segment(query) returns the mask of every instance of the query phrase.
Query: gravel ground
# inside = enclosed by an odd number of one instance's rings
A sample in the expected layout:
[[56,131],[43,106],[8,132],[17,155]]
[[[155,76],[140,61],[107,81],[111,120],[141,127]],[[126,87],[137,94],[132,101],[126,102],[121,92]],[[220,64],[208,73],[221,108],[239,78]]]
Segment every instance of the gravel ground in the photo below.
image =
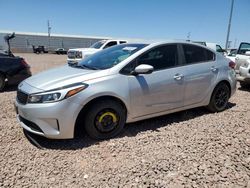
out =
[[[121,135],[114,139],[100,142],[96,142],[85,136],[76,139],[55,141],[38,137],[34,137],[42,149],[36,146],[29,141],[16,121],[13,103],[15,96],[15,88],[9,88],[6,92],[0,93],[0,103],[1,107],[0,118],[0,187],[246,187],[250,188],[250,90],[243,90],[238,88],[237,93],[231,98],[227,110],[221,113],[211,114],[202,108],[198,108],[127,125]],[[31,64],[33,74],[49,68],[66,63],[66,56],[60,55],[53,55],[17,54],[24,57]]]

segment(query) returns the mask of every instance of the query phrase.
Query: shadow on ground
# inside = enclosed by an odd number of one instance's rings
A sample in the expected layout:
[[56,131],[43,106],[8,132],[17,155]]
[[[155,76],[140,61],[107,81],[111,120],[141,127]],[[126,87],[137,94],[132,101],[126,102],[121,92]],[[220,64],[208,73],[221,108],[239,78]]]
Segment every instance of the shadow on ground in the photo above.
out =
[[7,85],[3,92],[10,92],[17,91],[18,85],[9,85],[11,86]]
[[250,86],[248,87],[240,87],[238,88],[239,90],[244,91],[250,92]]
[[[177,123],[186,121],[210,113],[204,108],[194,108],[196,109],[187,110],[171,114],[145,120],[133,123],[127,124],[125,127],[123,132],[117,137],[121,138],[126,136],[131,137],[136,136],[138,133],[150,130],[153,131],[159,131],[158,129],[162,127],[171,125],[173,123]],[[97,141],[90,138],[85,134],[80,137],[74,139],[66,140],[54,140],[31,134],[24,130],[25,135],[30,142],[32,144],[38,148],[43,149],[69,150],[75,150],[84,148],[92,145],[97,144],[102,141]],[[233,103],[228,103],[227,110],[237,105]]]

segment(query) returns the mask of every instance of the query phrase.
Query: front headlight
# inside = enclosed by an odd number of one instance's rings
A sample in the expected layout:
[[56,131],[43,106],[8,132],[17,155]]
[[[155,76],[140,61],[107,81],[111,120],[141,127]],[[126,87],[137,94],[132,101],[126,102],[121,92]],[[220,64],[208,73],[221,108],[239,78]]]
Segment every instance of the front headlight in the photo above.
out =
[[62,93],[48,93],[50,94],[34,95],[30,95],[28,99],[28,103],[42,103],[51,102],[55,102],[59,100],[60,100],[61,94]]
[[88,85],[80,83],[76,83],[78,84],[74,84],[63,87],[45,92],[43,93],[38,93],[29,95],[28,99],[28,103],[47,103],[56,102],[70,97],[78,93],[86,88],[87,88]]
[[75,57],[78,58],[82,58],[82,52],[80,51],[76,51],[75,53]]

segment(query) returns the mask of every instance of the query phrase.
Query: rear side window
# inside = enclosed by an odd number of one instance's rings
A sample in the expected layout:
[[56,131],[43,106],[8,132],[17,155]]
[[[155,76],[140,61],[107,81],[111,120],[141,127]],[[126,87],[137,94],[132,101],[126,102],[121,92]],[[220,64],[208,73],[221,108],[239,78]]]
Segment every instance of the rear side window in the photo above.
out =
[[198,46],[186,44],[183,45],[184,54],[186,62],[186,64],[200,63],[201,62],[214,61],[215,59],[215,54],[209,50],[206,49]]
[[126,41],[120,41],[120,44],[127,43]]
[[170,44],[170,45],[161,46],[151,50],[140,57],[137,60],[138,65],[141,64],[146,64],[150,65],[154,67],[154,70],[159,70],[173,67],[177,65],[178,63],[178,56],[177,45],[173,44],[174,45]]

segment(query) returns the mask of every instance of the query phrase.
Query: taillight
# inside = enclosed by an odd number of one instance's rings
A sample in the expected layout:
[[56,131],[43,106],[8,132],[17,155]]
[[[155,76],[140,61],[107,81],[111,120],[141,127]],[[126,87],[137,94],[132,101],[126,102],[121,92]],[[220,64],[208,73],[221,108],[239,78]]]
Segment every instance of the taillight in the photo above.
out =
[[229,62],[229,67],[233,69],[235,68],[236,64],[232,61]]
[[24,67],[29,68],[30,67],[27,62],[23,59],[22,58],[21,63]]

